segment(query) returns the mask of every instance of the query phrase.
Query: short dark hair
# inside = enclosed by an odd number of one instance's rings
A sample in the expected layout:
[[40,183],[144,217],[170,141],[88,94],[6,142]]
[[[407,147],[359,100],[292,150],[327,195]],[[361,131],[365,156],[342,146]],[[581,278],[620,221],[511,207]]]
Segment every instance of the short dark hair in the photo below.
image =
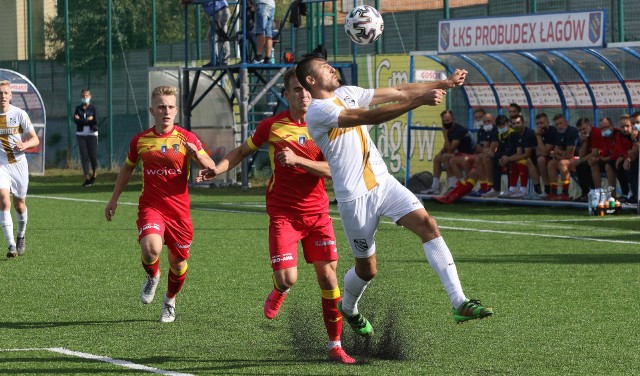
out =
[[495,122],[496,126],[500,126],[509,123],[509,119],[504,115],[498,115],[495,120]]
[[564,115],[559,113],[553,116],[553,121],[555,121],[561,118],[564,119]]
[[295,69],[296,76],[301,85],[309,92],[311,88],[306,81],[306,77],[312,75],[313,71],[313,64],[317,61],[325,62],[325,60],[319,57],[315,56],[310,56],[302,59],[297,65]]
[[640,111],[636,111],[632,113],[631,116],[631,117],[635,117],[640,116]]
[[523,116],[521,114],[517,114],[517,115],[511,117],[511,121],[513,121],[517,119],[520,119],[522,121],[523,125],[525,121]]
[[521,107],[516,103],[511,103],[510,102],[509,107],[513,107],[519,112],[521,112]]
[[548,119],[548,118],[547,114],[543,112],[544,113],[540,113],[535,116],[536,121],[538,119],[544,118]]
[[476,113],[482,113],[482,115],[486,115],[487,111],[482,108],[478,108],[473,111],[474,115]]
[[577,128],[584,124],[591,124],[591,122],[589,118],[583,117],[584,118],[579,118],[576,123],[576,128]]
[[445,110],[440,113],[440,117],[441,117],[447,114],[451,115],[453,118],[453,112],[451,110],[447,109]]
[[290,82],[293,77],[296,77],[296,68],[294,67],[290,67],[292,68],[287,69],[283,75],[284,86],[284,90],[288,92],[289,92],[290,88]]

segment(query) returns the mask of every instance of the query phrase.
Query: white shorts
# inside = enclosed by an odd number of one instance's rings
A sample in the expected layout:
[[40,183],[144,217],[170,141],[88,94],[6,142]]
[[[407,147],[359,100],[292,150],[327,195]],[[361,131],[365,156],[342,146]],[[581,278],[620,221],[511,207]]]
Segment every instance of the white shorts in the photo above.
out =
[[11,164],[0,165],[0,189],[7,189],[15,197],[22,199],[26,198],[29,180],[28,163],[26,159],[21,160]]
[[374,236],[382,215],[396,222],[407,214],[424,207],[420,200],[410,191],[394,178],[390,177],[373,189],[355,200],[344,202],[337,202],[343,228],[353,254],[357,258],[367,258],[375,253],[375,243]]

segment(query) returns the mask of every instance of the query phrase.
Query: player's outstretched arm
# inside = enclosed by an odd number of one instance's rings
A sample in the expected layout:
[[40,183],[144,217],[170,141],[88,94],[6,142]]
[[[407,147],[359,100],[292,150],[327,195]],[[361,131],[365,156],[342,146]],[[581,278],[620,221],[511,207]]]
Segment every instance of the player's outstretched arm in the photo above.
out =
[[289,147],[285,147],[275,155],[276,163],[279,163],[283,166],[292,167],[298,167],[312,174],[320,177],[329,178],[332,176],[329,167],[328,162],[324,161],[315,161],[300,156],[294,153]]
[[338,123],[339,127],[350,127],[362,125],[378,124],[392,120],[422,105],[436,105],[441,103],[446,93],[443,89],[433,89],[425,92],[420,95],[410,99],[411,100],[397,102],[378,107],[374,109],[355,108],[353,109],[343,109],[338,118]]
[[457,87],[463,84],[468,72],[462,69],[456,69],[451,76],[444,80],[440,80],[426,83],[405,83],[392,87],[375,89],[373,98],[370,105],[374,105],[392,102],[411,100],[414,97],[423,95],[426,92],[436,89],[440,89],[444,90]]
[[189,156],[194,159],[200,168],[207,169],[214,168],[215,164],[208,154],[205,152],[199,152],[195,144],[188,142],[184,143],[186,149]]
[[135,166],[131,166],[125,162],[119,171],[112,196],[105,209],[105,217],[107,221],[111,221],[113,216],[114,216],[117,208],[117,201],[124,189],[127,185],[131,178],[135,168]]
[[206,168],[200,171],[195,181],[200,182],[210,180],[236,166],[246,157],[254,153],[254,151],[246,141],[239,146],[227,153],[223,159],[216,165],[212,168]]

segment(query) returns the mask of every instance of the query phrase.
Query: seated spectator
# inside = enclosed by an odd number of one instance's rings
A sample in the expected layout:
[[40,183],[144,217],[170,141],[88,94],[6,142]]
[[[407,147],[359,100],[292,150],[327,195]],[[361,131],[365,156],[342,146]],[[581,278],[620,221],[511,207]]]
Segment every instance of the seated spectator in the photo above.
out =
[[516,103],[510,103],[508,108],[507,110],[509,119],[513,119],[515,116],[520,115],[521,115],[522,111],[521,107]]
[[605,121],[600,123],[600,128],[602,136],[600,143],[593,145],[598,151],[597,157],[592,158],[591,165],[595,188],[603,188],[601,178],[602,171],[606,173],[608,185],[616,189],[619,181],[621,191],[624,198],[620,197],[621,202],[626,201],[626,197],[629,192],[629,187],[627,175],[622,167],[616,168],[617,154],[621,150],[621,146],[616,147],[617,143],[622,142],[621,128],[624,128],[631,127],[631,121],[630,116],[625,114],[620,119],[620,128],[614,128],[612,123]]
[[[628,121],[621,123],[621,127],[618,133],[613,152],[610,158],[615,159],[615,164],[614,168],[617,176],[626,175],[623,179],[618,178],[622,195],[617,198],[621,202],[625,202],[630,201],[637,204],[638,190],[638,129],[640,129],[640,124],[636,125],[632,125],[633,118],[640,117],[640,113],[634,113]],[[629,188],[632,194],[629,198]]]
[[543,199],[549,194],[550,188],[547,167],[557,134],[557,128],[551,127],[548,117],[545,113],[538,113],[535,118],[535,123],[536,127],[534,133],[537,139],[537,145],[535,153],[535,161],[528,159],[528,168],[532,180],[534,192],[532,198],[537,199]]
[[[594,127],[589,119],[585,118],[581,118],[575,123],[579,133],[578,152],[578,159],[573,159],[571,162],[570,170],[576,172],[577,180],[581,190],[581,195],[573,200],[580,202],[588,202],[588,193],[591,189],[596,188],[592,168],[593,160],[598,158],[598,150],[596,146],[600,144],[602,138],[601,129]],[[600,120],[600,124],[611,122],[607,117]]]
[[478,130],[483,128],[484,123],[484,118],[486,114],[487,114],[485,110],[481,108],[479,108],[474,110],[473,115],[473,128]]
[[[571,127],[562,114],[556,114],[553,118],[554,123],[558,133],[551,155],[552,159],[547,163],[550,186],[550,192],[546,200],[562,201],[566,201],[570,200],[569,191],[571,161],[576,158],[577,146],[579,139],[578,131],[575,127]],[[562,187],[560,193],[558,193],[558,177],[560,177]]]
[[434,166],[432,187],[421,193],[430,194],[438,194],[440,190],[440,179],[442,172],[443,166],[446,171],[448,183],[448,190],[452,189],[462,177],[462,173],[459,168],[452,168],[452,161],[454,157],[459,156],[464,160],[468,155],[472,155],[474,151],[475,145],[470,133],[467,128],[455,122],[453,114],[450,110],[445,110],[440,114],[441,118],[444,142],[444,146],[434,158]]
[[478,141],[476,145],[476,151],[475,164],[478,180],[480,184],[480,188],[470,196],[479,197],[488,192],[493,188],[493,157],[498,144],[498,129],[494,123],[494,118],[492,114],[486,113],[483,120],[483,126],[478,132]]
[[[527,165],[535,160],[535,152],[537,145],[537,141],[534,130],[526,126],[522,115],[517,115],[511,118],[511,125],[513,132],[509,138],[509,151],[499,159],[499,165],[508,169],[509,173],[509,186],[508,191],[503,192],[499,197],[508,198],[525,198],[528,194],[527,187],[529,178],[529,174]],[[518,190],[518,180],[521,185]]]
[[495,120],[495,128],[498,134],[498,143],[491,146],[495,145],[495,149],[492,149],[491,162],[492,164],[491,169],[493,173],[492,180],[492,188],[486,193],[481,196],[487,198],[494,198],[499,196],[501,191],[501,177],[504,169],[499,165],[498,161],[508,152],[510,135],[514,132],[510,125],[509,119],[503,115],[498,115]]

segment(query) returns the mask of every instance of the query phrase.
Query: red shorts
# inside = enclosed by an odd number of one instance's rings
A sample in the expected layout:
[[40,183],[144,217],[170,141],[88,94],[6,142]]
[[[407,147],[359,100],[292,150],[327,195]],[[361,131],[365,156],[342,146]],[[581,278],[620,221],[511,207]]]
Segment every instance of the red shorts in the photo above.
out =
[[269,250],[272,269],[275,271],[297,266],[298,240],[302,245],[305,262],[310,263],[317,261],[334,261],[338,259],[335,236],[331,217],[326,214],[290,218],[278,217],[270,218],[269,233]]
[[193,226],[190,218],[173,220],[165,217],[157,210],[151,208],[139,209],[137,222],[138,232],[138,241],[150,234],[157,234],[161,236],[169,251],[177,257],[185,260],[189,258],[189,252],[193,237]]

